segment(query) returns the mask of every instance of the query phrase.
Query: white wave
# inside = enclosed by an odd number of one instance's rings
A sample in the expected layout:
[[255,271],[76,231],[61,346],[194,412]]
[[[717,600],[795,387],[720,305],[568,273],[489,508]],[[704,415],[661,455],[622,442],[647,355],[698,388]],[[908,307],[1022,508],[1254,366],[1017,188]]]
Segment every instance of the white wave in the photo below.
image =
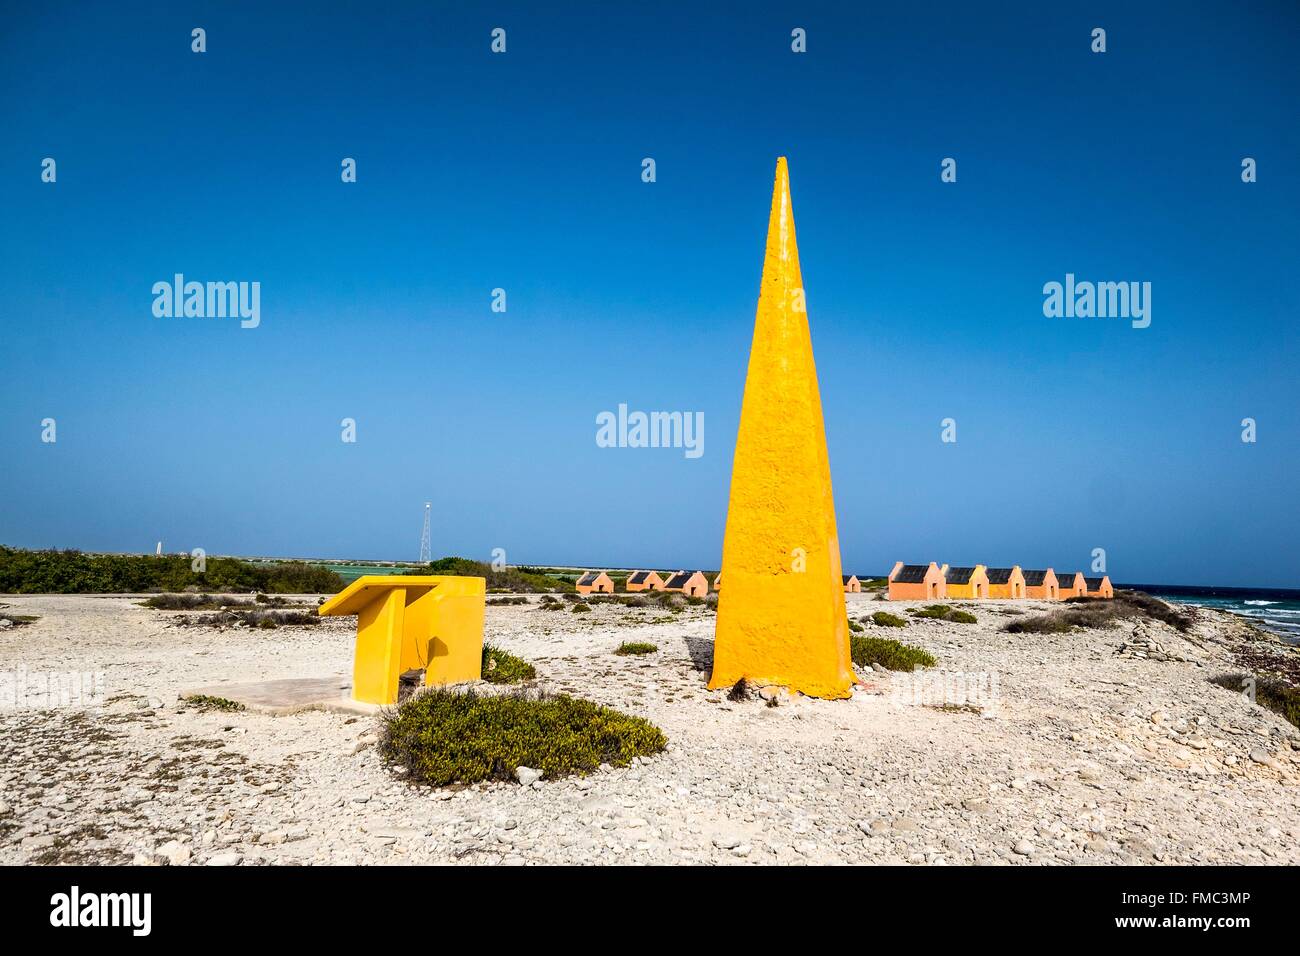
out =
[[1247,600],[1242,603],[1249,605],[1262,606],[1273,605],[1279,603],[1278,601],[1262,600]]

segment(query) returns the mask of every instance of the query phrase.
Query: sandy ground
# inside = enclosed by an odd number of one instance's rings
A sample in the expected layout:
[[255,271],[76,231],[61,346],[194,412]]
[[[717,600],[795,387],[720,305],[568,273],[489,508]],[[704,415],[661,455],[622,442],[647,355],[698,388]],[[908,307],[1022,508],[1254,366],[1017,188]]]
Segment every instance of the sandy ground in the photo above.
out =
[[[1118,656],[1135,627],[1052,636],[1011,635],[998,630],[1014,611],[1039,610],[1035,602],[983,603],[974,626],[932,621],[870,632],[919,644],[936,656],[945,681],[869,672],[851,701],[732,702],[706,688],[714,617],[701,607],[681,612],[601,606],[587,615],[538,611],[535,605],[488,608],[487,639],[537,664],[540,686],[576,693],[655,721],[671,738],[668,752],[631,767],[527,788],[511,783],[449,791],[409,786],[382,766],[373,745],[376,719],[315,711],[282,717],[201,711],[177,701],[178,689],[201,684],[350,673],[352,619],[274,631],[175,627],[172,616],[118,596],[21,596],[0,598],[9,613],[40,615],[36,624],[0,631],[0,672],[103,671],[107,702],[98,708],[0,709],[0,863],[627,863],[1300,863],[1300,735],[1285,720],[1206,680],[1232,668],[1231,650],[1251,632],[1232,616],[1204,610],[1186,639],[1163,625],[1137,625],[1170,659]],[[850,617],[908,607],[850,594]],[[654,642],[660,651],[642,659],[611,654],[623,639]],[[963,685],[984,693],[976,707],[959,705]]]

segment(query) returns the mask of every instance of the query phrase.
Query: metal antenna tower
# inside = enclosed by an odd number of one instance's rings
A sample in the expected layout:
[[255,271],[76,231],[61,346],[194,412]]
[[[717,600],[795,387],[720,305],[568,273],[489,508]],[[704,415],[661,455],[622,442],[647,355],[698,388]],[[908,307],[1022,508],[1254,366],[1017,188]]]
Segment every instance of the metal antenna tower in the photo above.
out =
[[426,502],[424,512],[423,527],[421,536],[419,560],[419,564],[427,564],[431,562],[431,528],[430,524],[431,506],[431,502]]

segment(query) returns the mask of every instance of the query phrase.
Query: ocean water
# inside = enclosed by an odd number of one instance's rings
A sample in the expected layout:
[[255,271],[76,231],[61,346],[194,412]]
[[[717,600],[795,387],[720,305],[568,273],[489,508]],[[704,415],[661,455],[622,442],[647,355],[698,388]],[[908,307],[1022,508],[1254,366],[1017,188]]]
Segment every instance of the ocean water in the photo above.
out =
[[1282,636],[1292,643],[1300,645],[1300,589],[1251,589],[1220,587],[1207,588],[1184,586],[1124,584],[1115,586],[1141,590],[1173,603],[1180,603],[1228,611],[1250,618],[1260,626]]

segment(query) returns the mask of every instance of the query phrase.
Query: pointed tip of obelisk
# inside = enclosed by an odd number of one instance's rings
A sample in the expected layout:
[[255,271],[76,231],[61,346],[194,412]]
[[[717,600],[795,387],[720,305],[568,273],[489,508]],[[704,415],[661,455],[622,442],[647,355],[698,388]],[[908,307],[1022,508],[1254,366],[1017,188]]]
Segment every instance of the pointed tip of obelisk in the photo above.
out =
[[792,207],[787,160],[784,155],[777,158],[769,223],[768,240],[769,255],[774,252],[778,261],[786,263],[793,257],[797,264],[797,249],[795,245]]
[[777,158],[774,180],[774,192],[778,197],[783,196],[788,196],[789,192],[789,177],[787,159],[783,155]]

